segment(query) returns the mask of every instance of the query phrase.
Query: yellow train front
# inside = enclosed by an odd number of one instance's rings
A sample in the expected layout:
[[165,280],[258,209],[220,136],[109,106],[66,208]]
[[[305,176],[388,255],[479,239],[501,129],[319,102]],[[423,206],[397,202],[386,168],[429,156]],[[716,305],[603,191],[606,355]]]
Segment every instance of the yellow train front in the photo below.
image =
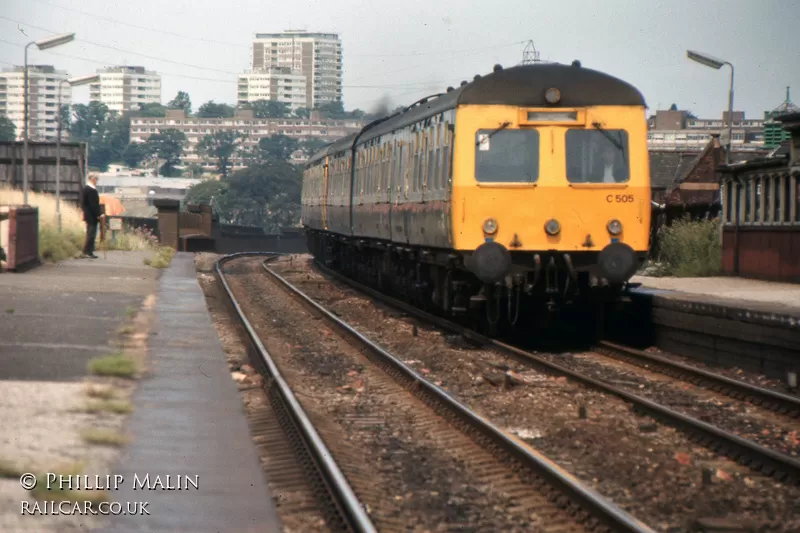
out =
[[606,74],[574,64],[535,64],[503,69],[497,65],[492,73],[441,94],[423,100],[397,114],[371,124],[355,135],[328,146],[309,160],[304,183],[303,214],[311,252],[320,260],[380,289],[445,314],[476,312],[489,324],[519,324],[521,314],[542,309],[557,310],[573,304],[585,308],[615,299],[646,256],[650,224],[650,192],[644,97],[632,86]]

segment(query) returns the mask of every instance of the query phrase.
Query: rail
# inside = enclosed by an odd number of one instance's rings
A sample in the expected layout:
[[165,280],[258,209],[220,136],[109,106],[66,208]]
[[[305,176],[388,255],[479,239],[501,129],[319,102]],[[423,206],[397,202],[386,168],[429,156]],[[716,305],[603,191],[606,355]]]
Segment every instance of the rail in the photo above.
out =
[[411,387],[421,390],[429,397],[481,434],[491,442],[528,468],[580,508],[588,513],[592,519],[601,523],[613,531],[633,533],[653,532],[650,528],[584,485],[580,481],[556,464],[534,450],[510,438],[505,432],[460,403],[441,389],[427,380],[397,358],[370,340],[315,301],[267,266],[268,260],[262,264],[266,273],[289,293],[315,314],[319,315],[331,325],[412,383]]
[[340,511],[345,522],[352,531],[359,533],[378,533],[340,469],[333,459],[330,452],[286,382],[280,373],[272,358],[245,315],[226,280],[221,268],[224,263],[237,258],[248,256],[258,256],[277,257],[283,254],[268,252],[243,252],[224,256],[215,265],[215,272],[221,282],[225,292],[245,330],[263,363],[272,381],[270,385],[276,387],[285,406],[304,442]]
[[477,344],[491,347],[526,364],[532,364],[551,372],[567,377],[602,392],[616,396],[630,403],[638,410],[649,414],[659,420],[687,433],[689,437],[740,463],[787,483],[800,484],[800,461],[794,458],[767,448],[707,423],[661,405],[594,378],[566,368],[527,351],[487,337],[467,328],[421,310],[411,305],[388,296],[315,262],[319,270],[374,298],[423,320],[460,335]]
[[800,398],[746,383],[711,372],[686,364],[670,360],[666,358],[607,341],[601,341],[595,350],[610,357],[634,364],[638,366],[701,385],[739,400],[745,400],[768,409],[796,418],[800,418]]

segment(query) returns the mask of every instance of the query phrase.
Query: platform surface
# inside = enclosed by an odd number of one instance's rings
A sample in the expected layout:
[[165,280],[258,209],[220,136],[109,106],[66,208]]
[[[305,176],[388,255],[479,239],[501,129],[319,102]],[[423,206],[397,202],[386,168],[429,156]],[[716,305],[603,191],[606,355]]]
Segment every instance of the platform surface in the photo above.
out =
[[53,381],[80,381],[86,376],[88,360],[105,355],[115,350],[108,341],[125,319],[126,310],[137,310],[147,295],[154,291],[159,271],[142,263],[148,253],[115,251],[100,255],[98,259],[74,259],[55,264],[45,264],[24,273],[0,272],[0,380]]
[[729,277],[685,278],[634,276],[630,282],[643,284],[635,292],[694,303],[707,304],[766,315],[772,314],[786,317],[790,323],[796,318],[800,326],[800,285]]
[[[143,379],[133,398],[135,409],[129,420],[127,430],[135,439],[123,452],[117,472],[125,481],[114,495],[114,500],[122,502],[148,501],[149,516],[116,516],[111,521],[111,531],[188,532],[279,532],[281,528],[251,436],[235,383],[231,378],[221,345],[207,309],[203,292],[196,278],[192,253],[177,253],[161,278],[156,303],[156,321],[148,344],[152,367],[151,374]],[[140,483],[148,474],[152,484],[158,475],[163,483],[170,474],[174,483],[177,475],[199,481],[197,490],[190,484],[187,490],[134,490],[134,475]]]

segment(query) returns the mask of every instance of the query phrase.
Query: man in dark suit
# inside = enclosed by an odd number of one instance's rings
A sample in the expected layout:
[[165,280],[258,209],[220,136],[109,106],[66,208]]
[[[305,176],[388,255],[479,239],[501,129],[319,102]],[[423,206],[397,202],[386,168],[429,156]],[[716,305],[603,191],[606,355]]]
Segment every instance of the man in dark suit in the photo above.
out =
[[99,195],[96,188],[98,177],[96,173],[91,173],[88,177],[86,186],[84,187],[81,204],[83,212],[83,218],[87,228],[85,244],[83,250],[84,257],[89,258],[98,258],[94,253],[94,249],[98,225],[104,217],[101,213]]

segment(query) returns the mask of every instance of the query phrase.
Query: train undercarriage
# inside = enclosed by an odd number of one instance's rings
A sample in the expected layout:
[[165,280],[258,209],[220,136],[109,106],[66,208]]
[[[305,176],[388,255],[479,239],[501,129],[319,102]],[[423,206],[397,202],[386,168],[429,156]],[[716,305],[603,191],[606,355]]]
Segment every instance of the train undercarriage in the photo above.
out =
[[490,336],[504,336],[550,328],[557,324],[581,325],[578,331],[593,341],[603,335],[606,314],[627,302],[628,281],[614,284],[596,273],[597,253],[567,254],[556,252],[515,252],[509,255],[511,265],[501,280],[487,283],[474,273],[470,255],[367,239],[349,238],[329,233],[307,230],[309,250],[321,264],[376,290],[409,303],[430,313],[446,317]]

